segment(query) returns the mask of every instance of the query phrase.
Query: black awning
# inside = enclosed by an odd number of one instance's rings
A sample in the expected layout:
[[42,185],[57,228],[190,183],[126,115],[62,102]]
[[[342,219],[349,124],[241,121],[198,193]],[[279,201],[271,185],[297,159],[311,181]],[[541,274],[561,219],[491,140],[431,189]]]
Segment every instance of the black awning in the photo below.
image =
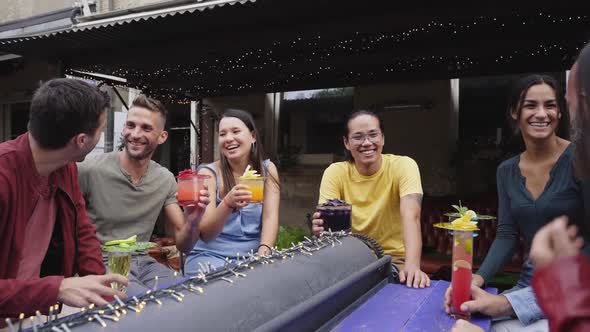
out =
[[369,5],[359,2],[339,2],[324,0],[258,0],[201,12],[187,12],[68,32],[0,42],[0,51],[61,60],[70,73],[97,72],[125,78],[128,85],[166,99],[192,99],[202,96],[228,95],[356,85],[412,79],[434,79],[480,75],[562,70],[568,69],[577,52],[590,38],[590,18],[586,13],[589,5],[554,5],[533,9],[522,6],[494,8],[478,4],[460,7],[440,4],[426,9],[393,1],[372,1]]

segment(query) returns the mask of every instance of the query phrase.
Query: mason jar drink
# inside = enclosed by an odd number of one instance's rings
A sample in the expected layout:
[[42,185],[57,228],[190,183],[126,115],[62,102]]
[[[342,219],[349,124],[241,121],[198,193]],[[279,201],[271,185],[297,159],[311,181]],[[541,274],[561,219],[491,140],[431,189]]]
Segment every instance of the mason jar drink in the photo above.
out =
[[320,213],[320,217],[323,221],[323,227],[325,231],[331,230],[332,231],[351,231],[352,221],[351,217],[352,207],[353,206],[342,200],[336,199],[331,199],[323,203],[316,206],[316,211]]
[[204,187],[205,181],[206,179],[211,178],[207,175],[197,174],[196,171],[190,170],[184,170],[178,174],[177,193],[178,204],[182,206],[193,206],[197,204],[199,200],[200,192]]
[[252,197],[249,203],[263,203],[264,197],[264,177],[260,176],[254,177],[244,177],[242,176],[237,179],[239,184],[247,185],[249,187],[248,190],[252,193]]

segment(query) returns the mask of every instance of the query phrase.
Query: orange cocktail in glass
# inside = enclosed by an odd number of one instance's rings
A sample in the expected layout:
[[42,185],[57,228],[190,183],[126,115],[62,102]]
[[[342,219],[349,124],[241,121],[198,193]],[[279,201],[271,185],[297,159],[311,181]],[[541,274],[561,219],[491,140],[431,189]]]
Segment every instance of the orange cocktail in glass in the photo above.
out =
[[247,185],[249,187],[248,190],[252,192],[252,197],[249,203],[263,203],[264,197],[264,177],[259,176],[257,177],[244,177],[242,176],[237,179],[239,184]]

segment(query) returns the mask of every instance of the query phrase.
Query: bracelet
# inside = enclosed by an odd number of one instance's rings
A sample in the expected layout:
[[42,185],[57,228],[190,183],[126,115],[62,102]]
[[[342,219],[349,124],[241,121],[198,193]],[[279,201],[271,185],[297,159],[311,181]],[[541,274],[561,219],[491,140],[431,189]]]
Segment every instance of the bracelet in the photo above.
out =
[[258,247],[259,250],[261,247],[265,247],[267,248],[272,252],[273,249],[269,246],[265,244],[260,244]]

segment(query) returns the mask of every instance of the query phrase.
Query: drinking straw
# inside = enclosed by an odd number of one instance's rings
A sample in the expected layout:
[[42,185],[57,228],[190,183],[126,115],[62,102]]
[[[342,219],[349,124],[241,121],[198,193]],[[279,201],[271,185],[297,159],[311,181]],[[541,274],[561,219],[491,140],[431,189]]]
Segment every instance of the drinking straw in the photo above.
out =
[[250,165],[247,165],[247,167],[244,172],[242,176],[246,176],[246,175],[250,168]]

